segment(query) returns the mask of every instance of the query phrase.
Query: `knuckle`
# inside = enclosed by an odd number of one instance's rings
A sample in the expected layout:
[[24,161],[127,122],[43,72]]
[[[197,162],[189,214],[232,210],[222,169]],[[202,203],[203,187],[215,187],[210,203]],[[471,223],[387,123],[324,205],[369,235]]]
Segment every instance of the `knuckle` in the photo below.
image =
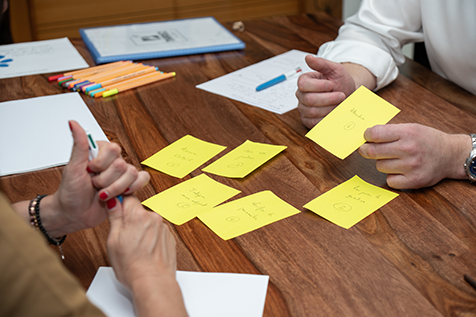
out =
[[120,146],[116,143],[115,142],[111,142],[110,145],[110,150],[116,154],[120,154],[122,150]]
[[418,170],[421,165],[421,161],[420,160],[416,158],[411,158],[413,159],[409,159],[407,163],[411,170],[416,171],[414,170]]
[[376,169],[380,172],[384,173],[386,172],[384,166],[383,162],[381,160],[377,160],[376,163]]
[[121,158],[119,159],[114,160],[113,165],[114,169],[119,172],[123,173],[127,171],[128,169],[128,164]]
[[387,185],[392,188],[397,189],[404,189],[405,187],[405,185],[398,182],[393,177],[387,176]]
[[306,107],[310,107],[308,106],[313,105],[313,101],[311,97],[312,97],[310,93],[301,93],[301,98],[299,99],[302,105]]
[[[370,159],[374,159],[378,156],[377,155],[376,151],[375,146],[371,145],[372,144],[367,144],[366,149],[366,157]],[[377,161],[377,166],[381,166],[382,165],[382,161]]]
[[419,175],[413,174],[408,177],[408,181],[405,185],[405,188],[409,188],[416,189],[423,187],[425,182]]
[[378,142],[380,138],[381,130],[379,126],[376,126],[369,128],[367,131],[368,138],[371,140]]
[[133,176],[135,180],[138,176],[139,174],[139,171],[133,166],[129,164],[126,165],[127,171],[127,172]]
[[156,218],[156,222],[157,222],[159,226],[161,226],[165,225],[163,217],[158,214],[154,212],[154,217]]
[[300,100],[300,95],[299,86],[297,91],[296,89],[295,95],[299,102]]

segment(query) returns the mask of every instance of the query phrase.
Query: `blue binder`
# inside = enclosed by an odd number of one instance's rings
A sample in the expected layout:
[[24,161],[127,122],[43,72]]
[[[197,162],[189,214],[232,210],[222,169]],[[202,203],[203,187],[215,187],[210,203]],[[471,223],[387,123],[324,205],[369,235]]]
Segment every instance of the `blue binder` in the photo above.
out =
[[89,28],[83,28],[79,30],[82,38],[90,51],[96,64],[108,63],[123,60],[140,60],[216,52],[223,51],[244,49],[246,44],[228,30],[213,17],[195,18],[164,21]]

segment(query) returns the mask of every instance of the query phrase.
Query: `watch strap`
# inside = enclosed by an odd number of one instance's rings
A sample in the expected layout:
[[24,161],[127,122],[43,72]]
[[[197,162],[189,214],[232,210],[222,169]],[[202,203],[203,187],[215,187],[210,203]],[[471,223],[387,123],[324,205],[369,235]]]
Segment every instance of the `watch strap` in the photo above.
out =
[[464,166],[466,173],[468,176],[470,182],[472,183],[476,182],[476,177],[471,174],[473,173],[470,172],[473,162],[473,160],[476,156],[476,134],[469,134],[471,138],[472,145],[472,149],[470,153],[468,158],[466,160]]
[[476,134],[469,134],[471,138],[472,145],[472,149],[470,153],[470,156],[473,156],[476,152]]

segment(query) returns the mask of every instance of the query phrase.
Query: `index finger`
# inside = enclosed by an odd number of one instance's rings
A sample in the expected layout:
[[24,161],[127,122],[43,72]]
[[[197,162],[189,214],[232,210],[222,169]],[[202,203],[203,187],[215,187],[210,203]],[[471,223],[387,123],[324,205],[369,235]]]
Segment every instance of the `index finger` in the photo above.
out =
[[304,92],[327,92],[332,90],[333,84],[329,80],[323,79],[319,73],[313,72],[308,72],[310,73],[305,73],[300,76],[298,80],[297,84],[299,91]]
[[400,139],[400,129],[399,125],[393,124],[389,124],[387,125],[377,125],[373,127],[367,129],[364,133],[364,138],[367,142],[378,143],[383,143],[392,142],[396,141]]
[[97,157],[88,163],[88,167],[95,172],[102,172],[107,169],[116,158],[121,157],[121,147],[116,143],[112,142],[100,141],[96,141],[99,148],[99,152]]

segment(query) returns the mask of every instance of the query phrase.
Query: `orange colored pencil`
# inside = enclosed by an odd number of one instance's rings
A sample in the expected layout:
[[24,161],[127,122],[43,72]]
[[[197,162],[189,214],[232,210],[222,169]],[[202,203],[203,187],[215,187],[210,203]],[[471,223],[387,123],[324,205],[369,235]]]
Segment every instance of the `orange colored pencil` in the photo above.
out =
[[63,74],[59,74],[54,76],[51,76],[47,79],[50,81],[55,81],[55,79],[58,83],[68,78],[73,79],[73,75],[81,74],[100,71],[106,68],[112,67],[116,67],[117,64],[127,63],[131,63],[131,61],[120,61],[114,63],[97,66],[90,67],[82,69],[75,71],[68,72]]
[[111,79],[117,76],[121,76],[121,75],[136,71],[139,69],[144,69],[148,67],[150,67],[139,63],[140,64],[133,63],[135,64],[126,65],[103,73],[99,73],[95,75],[86,77],[85,79],[92,81],[99,80],[104,80]]
[[113,68],[116,67],[121,64],[128,63],[132,63],[132,61],[119,61],[117,62],[95,66],[79,70],[66,73],[63,74],[63,76],[67,76],[74,75],[72,76],[83,73],[95,72],[101,70],[101,71],[109,68]]
[[171,73],[167,73],[157,74],[158,75],[148,77],[141,80],[136,81],[132,83],[120,85],[116,87],[105,92],[101,92],[101,93],[95,95],[94,97],[99,97],[100,94],[104,97],[106,97],[111,96],[118,93],[119,92],[134,88],[151,83],[162,80],[172,77],[173,77],[177,74],[174,72],[169,72]]
[[74,84],[79,83],[81,78],[85,76],[90,76],[96,74],[97,74],[111,70],[116,68],[125,65],[131,64],[133,62],[119,62],[115,63],[112,63],[116,65],[109,64],[107,65],[103,65],[101,66],[106,66],[108,67],[89,69],[83,71],[85,72],[79,72],[73,75],[70,75],[66,77],[58,78],[57,83],[62,86],[66,87],[72,83],[74,82]]
[[156,72],[148,73],[135,77],[127,79],[118,83],[114,83],[102,86],[102,88],[91,91],[88,93],[92,96],[98,92],[102,92],[102,93],[108,90],[109,89],[113,89],[117,87],[119,85],[123,85],[133,83],[140,80],[143,80],[150,77],[159,76],[165,73],[157,70]]
[[100,78],[106,78],[110,77],[112,78],[117,75],[126,74],[129,70],[134,69],[139,67],[142,68],[146,66],[139,64],[132,63],[130,64],[126,64],[120,65],[114,68],[105,70],[94,74],[83,75],[79,75],[77,79],[73,81],[67,82],[66,85],[69,88],[71,88],[78,83],[85,81],[93,81]]
[[88,85],[81,87],[82,92],[88,92],[90,89],[87,88],[94,86],[98,86],[98,88],[102,88],[109,85],[116,84],[117,84],[123,81],[127,80],[144,75],[150,73],[155,72],[159,69],[153,66],[146,66],[148,67],[144,69],[140,69],[134,72],[128,73],[111,79],[102,81],[98,80],[96,80],[92,83]]

